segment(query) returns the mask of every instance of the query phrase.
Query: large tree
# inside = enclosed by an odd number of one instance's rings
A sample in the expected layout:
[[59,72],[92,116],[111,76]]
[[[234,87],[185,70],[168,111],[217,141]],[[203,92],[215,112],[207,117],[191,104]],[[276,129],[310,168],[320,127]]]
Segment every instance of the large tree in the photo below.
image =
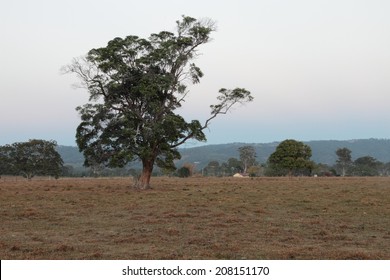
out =
[[222,88],[219,92],[218,103],[211,106],[211,116],[202,124],[197,119],[188,122],[174,111],[182,105],[188,92],[187,86],[191,83],[198,83],[203,75],[202,71],[192,61],[198,56],[198,47],[210,41],[210,34],[215,30],[214,23],[210,20],[199,20],[184,16],[177,23],[176,33],[164,31],[152,35],[147,39],[131,36],[124,38],[116,38],[109,42],[106,47],[90,50],[85,57],[74,60],[72,64],[64,68],[65,72],[76,73],[89,92],[91,102],[77,108],[81,116],[81,122],[77,129],[76,138],[80,150],[85,154],[85,165],[101,163],[111,167],[121,167],[131,161],[139,159],[142,163],[143,170],[135,186],[142,189],[150,188],[150,179],[154,165],[164,168],[174,168],[174,160],[181,158],[177,148],[190,139],[206,141],[203,131],[216,116],[227,113],[231,107],[237,103],[247,102],[253,99],[249,91],[242,88],[228,89]]
[[276,148],[275,152],[271,154],[268,160],[269,166],[273,171],[273,174],[278,175],[299,175],[310,174],[313,167],[313,163],[310,159],[312,154],[310,147],[302,142],[290,139],[281,142]]
[[57,177],[62,173],[63,161],[60,155],[55,149],[56,145],[57,145],[55,141],[49,141],[36,139],[32,139],[27,142],[18,142],[8,146],[1,147],[0,151],[2,151],[0,158],[0,166],[2,166],[1,161],[6,160],[7,162],[5,173],[11,175],[18,175],[20,174],[29,179],[30,179],[36,175],[49,175]]

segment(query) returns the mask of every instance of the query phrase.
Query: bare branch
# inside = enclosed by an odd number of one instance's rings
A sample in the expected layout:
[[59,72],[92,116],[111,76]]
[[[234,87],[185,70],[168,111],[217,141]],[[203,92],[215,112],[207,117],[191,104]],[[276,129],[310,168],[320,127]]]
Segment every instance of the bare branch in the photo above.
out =
[[[245,89],[241,88],[237,88],[233,90],[228,90],[223,88],[219,91],[220,95],[216,98],[221,101],[219,104],[210,106],[212,110],[211,112],[211,116],[206,120],[204,124],[200,129],[201,132],[208,127],[210,122],[214,119],[219,115],[228,113],[234,105],[238,104],[242,104],[253,101],[254,98],[252,97],[250,92]],[[175,148],[183,144],[188,140],[194,137],[196,132],[194,130],[178,142],[170,147]]]

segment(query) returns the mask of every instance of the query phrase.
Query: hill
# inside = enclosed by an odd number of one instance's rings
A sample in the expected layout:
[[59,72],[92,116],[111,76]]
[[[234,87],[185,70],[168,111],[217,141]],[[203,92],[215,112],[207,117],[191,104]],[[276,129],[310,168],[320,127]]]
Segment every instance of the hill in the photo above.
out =
[[[333,165],[337,158],[335,151],[339,148],[346,147],[352,151],[352,158],[355,159],[364,156],[371,156],[382,162],[390,162],[390,139],[361,139],[357,140],[343,140],[345,141],[335,140],[308,141],[304,142],[312,148],[312,160],[318,163],[323,163]],[[239,158],[238,148],[246,145],[250,145],[255,147],[257,155],[257,160],[261,163],[265,163],[272,152],[274,152],[279,142],[273,142],[271,143],[255,143],[251,144],[245,143],[236,143],[212,145],[207,145],[198,147],[179,149],[183,158],[175,163],[178,167],[187,162],[194,163],[195,161],[200,169],[205,166],[211,161],[215,160],[223,163],[232,157]],[[78,166],[82,166],[84,159],[82,154],[78,151],[77,147],[65,146],[58,146],[57,149],[61,155],[65,163]]]
[[[303,142],[312,148],[312,160],[317,163],[322,163],[332,165],[336,162],[337,158],[336,153],[336,149],[345,147],[351,150],[353,160],[360,157],[369,155],[382,162],[390,162],[390,139],[362,139],[358,140],[347,140],[343,141],[333,140],[311,141]],[[255,147],[257,155],[257,160],[261,163],[265,163],[270,155],[274,152],[279,142],[273,142],[271,143],[252,144],[244,143],[235,143],[229,144],[211,145],[181,150],[182,158],[178,163],[178,165],[185,162],[199,162],[199,165],[202,166],[213,160],[224,162],[233,157],[239,158],[238,148],[245,145],[250,145]]]
[[78,148],[73,146],[64,146],[60,145],[56,147],[57,152],[61,155],[65,165],[66,164],[78,166],[82,166],[84,162],[84,157],[82,153],[80,153]]

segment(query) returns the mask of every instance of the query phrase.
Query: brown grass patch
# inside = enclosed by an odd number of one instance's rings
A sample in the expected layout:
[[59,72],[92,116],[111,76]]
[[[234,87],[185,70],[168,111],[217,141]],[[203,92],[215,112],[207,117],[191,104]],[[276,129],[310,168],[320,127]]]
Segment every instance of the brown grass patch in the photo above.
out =
[[126,178],[112,179],[80,179],[0,181],[0,259],[7,259],[390,259],[390,178],[265,178],[247,179],[225,178],[152,178],[153,190],[142,192],[130,189],[131,181]]

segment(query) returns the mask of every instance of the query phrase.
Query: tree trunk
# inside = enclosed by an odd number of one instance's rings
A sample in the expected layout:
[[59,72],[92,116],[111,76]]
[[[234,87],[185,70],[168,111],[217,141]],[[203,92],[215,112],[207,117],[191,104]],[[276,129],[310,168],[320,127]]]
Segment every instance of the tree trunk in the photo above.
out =
[[144,160],[142,161],[143,167],[142,172],[137,181],[136,179],[135,186],[136,188],[144,190],[146,189],[150,189],[150,180],[152,173],[154,165],[154,160]]
[[345,173],[345,168],[346,167],[342,166],[342,177],[345,177],[346,171]]

